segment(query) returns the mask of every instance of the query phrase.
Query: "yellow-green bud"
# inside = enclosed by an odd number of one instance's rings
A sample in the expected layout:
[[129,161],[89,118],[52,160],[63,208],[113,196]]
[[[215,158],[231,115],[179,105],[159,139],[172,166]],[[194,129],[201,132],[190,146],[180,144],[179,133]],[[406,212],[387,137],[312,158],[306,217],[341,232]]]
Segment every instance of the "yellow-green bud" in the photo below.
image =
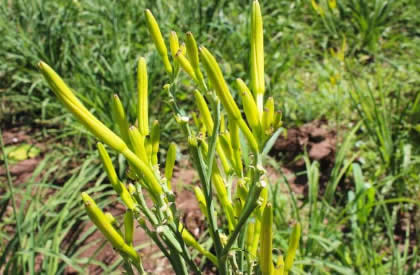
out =
[[143,162],[148,163],[148,156],[144,145],[145,141],[145,136],[141,135],[139,131],[135,126],[131,126],[129,129],[129,136],[134,152]]
[[137,82],[138,100],[138,105],[137,114],[139,130],[142,135],[146,137],[149,133],[148,116],[148,81],[147,68],[145,58],[141,57],[138,62]]
[[129,257],[136,263],[140,262],[140,257],[134,249],[133,247],[127,245],[122,237],[115,229],[112,225],[107,217],[100,209],[93,200],[87,193],[83,192],[81,196],[85,206],[88,215],[91,220],[102,233],[111,244],[116,249],[122,252]]
[[128,128],[129,126],[125,112],[122,104],[118,96],[119,95],[114,94],[112,98],[112,105],[111,103],[112,109],[112,113],[113,113],[120,132],[122,138],[126,144],[129,144],[128,132]]
[[157,155],[159,150],[160,134],[160,130],[159,123],[156,119],[153,124],[150,138],[152,146],[152,165],[156,165],[158,164],[158,160]]
[[175,31],[171,31],[170,34],[169,38],[170,44],[170,48],[173,59],[177,53],[179,49],[179,42],[178,37]]
[[197,90],[194,91],[195,100],[197,107],[199,110],[202,119],[209,135],[212,135],[214,126],[214,124],[210,111],[206,102],[206,101],[201,93]]
[[182,50],[180,48],[174,57],[176,61],[185,72],[195,81],[197,81],[197,78],[193,68],[187,58],[182,54]]
[[167,53],[167,49],[159,27],[156,21],[156,20],[150,10],[146,9],[145,12],[147,25],[150,33],[152,37],[158,52],[162,59],[166,70],[170,75],[172,72],[172,67],[169,60]]
[[263,33],[263,22],[259,2],[256,0],[254,0],[252,5],[251,16],[251,25],[250,23],[251,31],[250,30],[251,38],[251,51],[250,55],[251,63],[251,87],[254,93],[257,103],[258,109],[261,116],[262,112],[263,100],[263,96],[265,91],[264,74],[264,56]]
[[203,64],[205,68],[211,83],[215,90],[217,95],[224,107],[227,111],[233,118],[238,119],[241,117],[241,113],[234,100],[231,94],[225,81],[220,68],[212,54],[204,47],[200,47],[200,53],[202,58]]
[[171,182],[173,173],[173,169],[175,165],[176,157],[176,145],[175,143],[171,143],[169,146],[167,153],[165,167],[165,176],[167,180],[168,189],[171,190]]
[[127,207],[129,209],[133,209],[135,208],[135,204],[131,196],[125,187],[118,178],[118,177],[115,170],[111,160],[105,148],[102,143],[97,143],[97,146],[101,160],[110,181],[113,188],[121,198],[124,203]]
[[[255,230],[255,221],[251,221],[248,223],[246,235],[246,239],[245,241],[248,252],[251,252],[252,247],[254,238]],[[251,258],[253,258],[257,255],[251,255],[250,254]]]
[[124,216],[124,225],[125,235],[124,233],[125,238],[125,242],[130,246],[132,246],[133,242],[134,223],[134,220],[133,213],[131,210],[127,210]]
[[194,188],[194,192],[199,205],[200,209],[204,216],[208,218],[207,211],[207,204],[205,198],[205,197],[202,191],[199,187],[195,186]]
[[260,262],[261,270],[263,275],[272,275],[274,268],[272,260],[272,236],[273,214],[272,207],[270,203],[265,206],[262,221],[261,243],[260,254]]
[[272,131],[273,133],[274,114],[274,101],[273,97],[269,97],[265,105],[263,114],[262,121],[263,130],[266,135],[271,135]]
[[244,110],[247,120],[249,124],[252,129],[258,129],[260,122],[257,106],[253,97],[250,91],[246,85],[240,78],[236,79],[237,88],[239,89],[239,94],[241,98]]
[[187,54],[189,61],[190,59],[191,64],[195,71],[199,66],[199,60],[198,49],[197,44],[193,35],[191,32],[187,32],[186,35],[187,36],[186,43]]
[[218,264],[217,258],[210,252],[206,250],[198,243],[190,232],[180,223],[179,226],[179,232],[181,232],[182,237],[185,242],[186,243],[194,248],[198,251],[205,256],[217,266]]
[[278,257],[276,266],[274,270],[274,275],[284,275],[284,262],[283,257],[284,256],[280,255]]
[[41,61],[39,67],[43,75],[54,93],[67,109],[75,115],[83,125],[99,139],[120,153],[127,148],[127,146],[124,141],[108,128],[87,110],[83,105],[76,97],[71,90],[53,69],[45,63]]
[[240,145],[239,127],[238,126],[237,121],[233,119],[229,119],[228,122],[230,137],[231,144],[233,151],[233,155],[236,171],[239,176],[242,176],[243,172],[242,157]]

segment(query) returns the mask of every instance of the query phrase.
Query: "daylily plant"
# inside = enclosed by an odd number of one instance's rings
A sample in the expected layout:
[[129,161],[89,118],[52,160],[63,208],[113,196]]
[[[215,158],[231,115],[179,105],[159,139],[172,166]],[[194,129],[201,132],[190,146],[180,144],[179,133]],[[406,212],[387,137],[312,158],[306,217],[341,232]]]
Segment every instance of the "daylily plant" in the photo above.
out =
[[[157,120],[150,125],[148,113],[148,79],[146,59],[142,58],[138,60],[137,83],[137,121],[131,126],[118,95],[112,96],[112,108],[119,134],[114,133],[85,108],[62,79],[47,64],[40,62],[39,67],[51,88],[58,98],[99,141],[98,148],[102,163],[112,186],[126,208],[122,228],[110,213],[103,213],[86,191],[80,195],[91,220],[123,258],[126,271],[132,275],[136,269],[139,274],[145,273],[140,256],[133,243],[134,219],[167,258],[176,274],[201,273],[189,249],[194,249],[200,253],[202,262],[207,258],[217,269],[219,274],[287,274],[292,267],[300,237],[300,225],[296,225],[291,236],[285,262],[280,254],[275,265],[273,259],[273,211],[268,199],[268,178],[262,162],[263,153],[270,142],[281,130],[281,117],[279,112],[275,112],[275,103],[272,97],[265,99],[264,68],[263,21],[258,1],[253,1],[251,10],[250,39],[250,90],[244,80],[237,79],[235,84],[242,102],[242,111],[231,93],[216,59],[207,48],[198,46],[192,33],[188,32],[184,43],[180,43],[175,32],[169,34],[170,56],[156,20],[149,10],[145,11],[147,25],[169,78],[169,83],[164,86],[177,122],[187,141],[191,160],[200,178],[200,186],[194,186],[194,193],[207,224],[212,248],[199,243],[180,221],[180,213],[176,208],[172,177],[176,156],[176,144],[169,144],[164,170],[159,166],[158,155],[160,139],[160,129]],[[194,95],[199,114],[193,121],[179,106],[174,95],[178,88],[178,77],[182,69],[196,84]],[[104,144],[124,156],[129,165],[128,184],[119,179]],[[149,207],[146,203],[145,195],[152,200],[153,206]]]

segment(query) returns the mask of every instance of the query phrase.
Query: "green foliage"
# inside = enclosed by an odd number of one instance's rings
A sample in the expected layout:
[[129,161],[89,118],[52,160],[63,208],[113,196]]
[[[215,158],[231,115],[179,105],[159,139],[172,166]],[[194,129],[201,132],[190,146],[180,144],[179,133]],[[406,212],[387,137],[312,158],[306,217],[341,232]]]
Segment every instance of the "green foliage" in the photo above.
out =
[[[292,274],[416,274],[419,257],[418,248],[414,245],[419,239],[418,209],[419,191],[419,93],[420,77],[419,3],[415,0],[388,1],[328,0],[315,1],[324,11],[323,17],[315,10],[310,0],[261,2],[264,17],[266,98],[273,95],[276,106],[282,113],[284,127],[297,127],[312,120],[322,118],[336,131],[339,150],[330,176],[324,169],[324,164],[305,158],[305,170],[296,174],[305,177],[308,193],[294,193],[293,181],[281,180],[273,186],[270,196],[273,207],[273,261],[281,265],[283,258],[276,256],[287,256],[290,220],[300,221],[303,235]],[[40,196],[32,203],[27,216],[17,218],[9,212],[2,212],[2,228],[21,228],[24,246],[19,246],[17,232],[2,231],[2,273],[7,263],[4,259],[11,260],[8,270],[15,266],[27,270],[42,255],[46,272],[62,274],[67,265],[83,273],[89,263],[102,266],[106,273],[116,269],[85,258],[78,252],[87,249],[85,243],[74,241],[71,248],[57,255],[58,248],[66,245],[62,239],[81,224],[68,229],[68,224],[76,215],[78,221],[86,219],[78,201],[63,201],[77,190],[82,190],[88,181],[95,182],[95,200],[102,209],[110,201],[100,191],[104,189],[106,194],[114,193],[101,184],[103,177],[91,157],[96,155],[92,136],[80,123],[64,112],[42,79],[36,66],[40,58],[48,62],[69,83],[88,110],[117,132],[113,95],[118,94],[129,122],[134,123],[137,117],[135,94],[137,61],[140,54],[147,54],[150,89],[149,106],[150,121],[160,120],[160,144],[158,153],[161,169],[169,141],[177,141],[178,149],[170,146],[170,159],[165,176],[170,179],[176,156],[185,153],[188,147],[171,110],[166,90],[161,88],[168,78],[148,33],[142,12],[146,8],[150,8],[160,25],[164,40],[168,41],[170,30],[182,33],[188,30],[194,33],[198,45],[206,44],[218,61],[234,99],[242,103],[241,94],[236,89],[235,78],[248,79],[249,64],[249,6],[247,1],[201,0],[177,1],[115,1],[111,0],[65,1],[3,1],[0,6],[0,34],[3,38],[0,48],[0,121],[2,129],[14,126],[30,125],[39,129],[38,139],[61,143],[61,151],[39,156],[48,158],[36,172],[42,175],[47,170],[49,178],[34,178],[14,188],[17,198],[25,197],[27,202],[36,188],[53,188],[64,191],[46,201]],[[181,71],[178,76],[178,86],[172,97],[183,109],[184,115],[197,109],[193,95],[196,84]],[[87,155],[83,170],[64,171],[69,165],[69,155],[80,160]],[[1,210],[11,203],[11,193],[2,177],[1,188],[8,190],[2,195]],[[126,162],[121,157],[112,160],[123,182]],[[245,139],[240,135],[244,167],[251,165]],[[45,221],[35,232],[18,224],[35,224],[40,220]],[[219,147],[230,152],[227,136],[221,136]],[[62,233],[44,224],[58,224],[58,218],[63,220]],[[286,164],[268,158],[269,163],[278,168]],[[192,257],[205,253],[188,243],[193,248]],[[264,156],[275,142],[274,137],[264,149]],[[205,251],[214,244],[200,242]],[[198,129],[205,130],[196,113]],[[206,209],[205,201],[202,197],[200,208]],[[285,130],[276,132],[277,136],[286,134]],[[225,161],[235,161],[228,154]],[[20,214],[23,208],[18,204],[16,208]],[[120,257],[115,265],[125,261]],[[34,242],[25,241],[28,235]],[[234,211],[241,205],[236,203]]]

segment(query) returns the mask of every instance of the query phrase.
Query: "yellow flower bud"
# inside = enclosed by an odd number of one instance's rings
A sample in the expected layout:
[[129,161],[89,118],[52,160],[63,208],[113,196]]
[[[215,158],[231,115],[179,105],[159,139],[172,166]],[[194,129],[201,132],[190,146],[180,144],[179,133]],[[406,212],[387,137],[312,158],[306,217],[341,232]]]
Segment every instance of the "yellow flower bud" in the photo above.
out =
[[171,31],[170,34],[169,38],[170,44],[170,48],[173,59],[177,53],[179,49],[179,42],[178,37],[175,31]]
[[131,151],[127,146],[124,141],[104,125],[85,108],[75,96],[70,89],[64,82],[47,64],[40,62],[39,65],[40,69],[53,91],[59,99],[85,126],[89,130],[99,139],[117,151],[124,155],[133,166],[133,168],[147,180],[151,185],[156,194],[161,194],[162,190],[152,170]]
[[111,103],[112,108],[112,112],[116,121],[118,127],[122,138],[126,144],[129,144],[128,132],[128,128],[129,126],[125,112],[122,104],[118,96],[119,95],[114,94],[112,98],[112,105]]
[[125,187],[118,178],[118,177],[115,170],[111,160],[103,144],[99,143],[97,145],[100,157],[103,165],[110,181],[113,188],[121,198],[124,203],[127,207],[127,208],[131,210],[135,208],[135,204],[131,196]]
[[137,82],[138,100],[137,111],[139,131],[143,136],[147,136],[149,134],[148,115],[148,83],[147,68],[145,58],[141,57],[138,62]]
[[228,87],[224,79],[221,71],[215,59],[208,50],[204,47],[200,47],[200,52],[204,66],[206,70],[211,83],[215,90],[217,95],[227,112],[233,119],[238,120],[238,125],[244,134],[248,141],[251,147],[254,152],[258,152],[258,145],[255,138],[242,118],[240,111],[235,102],[232,96],[229,91]]
[[201,211],[206,218],[208,218],[207,211],[207,206],[206,201],[204,195],[202,191],[199,187],[195,186],[194,188],[194,192],[198,203]]
[[272,236],[273,214],[272,207],[270,203],[266,205],[264,210],[262,222],[261,242],[260,255],[260,264],[261,270],[263,275],[269,275],[273,274],[274,267],[272,260]]
[[231,141],[229,133],[225,132],[225,133],[219,135],[219,138],[220,144],[225,155],[228,156],[228,157],[232,164],[233,162],[234,164],[234,155],[231,143]]
[[146,9],[145,12],[147,25],[150,33],[152,37],[159,54],[161,57],[163,61],[165,68],[170,75],[172,72],[172,67],[169,60],[167,53],[167,49],[165,44],[159,27],[156,21],[156,20],[150,10]]
[[260,120],[259,118],[257,106],[253,97],[250,91],[246,85],[240,78],[236,79],[237,88],[239,89],[239,94],[241,98],[245,114],[248,122],[250,126],[253,130],[258,129],[260,125]]
[[153,124],[153,125],[150,138],[152,147],[152,157],[151,162],[152,160],[152,165],[156,165],[158,164],[158,160],[157,155],[159,150],[160,134],[160,130],[159,123],[156,119]]
[[73,113],[86,128],[102,141],[120,153],[127,148],[127,146],[124,141],[108,128],[87,110],[83,105],[76,97],[71,90],[54,70],[45,63],[41,61],[39,64],[39,68],[53,91],[58,98],[69,111]]
[[85,206],[88,215],[91,220],[102,233],[106,238],[112,245],[113,247],[132,259],[134,263],[140,263],[140,258],[136,251],[135,251],[133,247],[127,245],[122,237],[114,228],[108,219],[105,215],[99,208],[91,197],[87,193],[83,192],[81,196]]
[[274,270],[274,275],[284,275],[284,262],[283,257],[284,256],[280,255],[278,257],[276,266]]
[[130,246],[132,246],[133,242],[134,223],[134,220],[133,213],[131,210],[127,210],[124,216],[124,225],[125,235],[124,233],[125,238],[125,242]]
[[213,167],[213,173],[212,178],[213,186],[215,187],[217,196],[226,214],[226,216],[228,223],[228,227],[231,232],[234,228],[235,224],[235,216],[232,204],[229,199],[228,196],[226,187],[224,183],[223,179],[219,173],[218,169],[215,167]]
[[251,63],[250,61],[251,73],[251,86],[257,101],[257,105],[261,116],[262,113],[263,97],[265,91],[264,74],[264,56],[263,33],[263,22],[261,14],[260,6],[258,1],[254,0],[252,5],[251,18],[251,32],[251,51],[250,55]]
[[265,105],[262,120],[262,124],[263,130],[266,135],[271,135],[273,131],[274,115],[274,101],[273,97],[269,97]]
[[175,58],[176,61],[185,72],[195,81],[197,81],[197,78],[193,68],[188,60],[182,53],[181,49],[176,53]]
[[205,256],[217,266],[218,264],[217,258],[210,252],[205,249],[198,243],[190,232],[180,223],[179,226],[179,232],[181,232],[182,237],[185,242],[186,243],[194,248],[198,251]]
[[200,53],[202,58],[203,64],[205,68],[211,83],[215,90],[217,95],[224,107],[227,111],[233,118],[238,119],[241,117],[241,113],[234,100],[231,94],[225,81],[219,66],[215,59],[209,51],[204,47],[200,47]]
[[228,122],[231,144],[233,151],[233,156],[237,175],[242,176],[243,173],[242,156],[240,145],[239,127],[238,126],[237,122],[233,119],[229,119]]
[[251,252],[254,238],[255,232],[255,221],[251,221],[248,223],[246,235],[246,241],[245,239],[246,246],[251,258],[253,258],[257,255],[252,255]]
[[186,35],[187,36],[186,43],[187,54],[188,58],[191,63],[191,64],[195,71],[196,70],[199,68],[199,60],[198,49],[197,44],[193,35],[191,32],[187,32]]
[[175,143],[171,143],[168,149],[166,158],[165,169],[165,176],[167,180],[168,189],[171,190],[171,181],[173,173],[173,169],[175,165],[176,157],[176,145]]
[[205,99],[204,98],[201,93],[197,90],[194,91],[195,102],[199,110],[200,114],[205,126],[208,133],[211,136],[213,132],[214,124],[211,114]]
[[328,0],[328,4],[329,6],[332,10],[336,9],[337,6],[336,1],[337,0]]
[[141,135],[139,131],[135,126],[131,126],[129,129],[129,136],[134,152],[143,162],[148,163],[149,163],[148,154],[147,156],[146,150],[144,145],[145,141],[145,137]]

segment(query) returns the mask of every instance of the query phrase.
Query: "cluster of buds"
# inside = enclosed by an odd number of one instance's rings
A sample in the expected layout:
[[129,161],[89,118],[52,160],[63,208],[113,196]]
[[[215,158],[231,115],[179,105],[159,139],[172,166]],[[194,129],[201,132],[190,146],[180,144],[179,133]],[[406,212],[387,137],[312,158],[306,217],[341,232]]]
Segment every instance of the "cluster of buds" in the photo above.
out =
[[[192,32],[186,33],[185,43],[180,43],[176,32],[172,31],[169,36],[170,56],[157,22],[149,10],[145,11],[147,26],[171,82],[164,86],[176,118],[188,141],[192,161],[200,177],[201,187],[195,185],[194,192],[201,210],[206,220],[215,250],[215,255],[198,242],[180,221],[174,198],[172,177],[176,156],[176,144],[171,144],[168,150],[163,174],[160,170],[158,158],[160,131],[158,122],[149,123],[148,104],[148,78],[146,61],[143,57],[138,60],[137,79],[137,122],[131,126],[118,95],[112,96],[112,111],[120,135],[115,134],[85,108],[59,76],[47,64],[40,62],[39,67],[56,96],[99,140],[98,151],[111,185],[127,209],[124,218],[124,232],[120,231],[115,219],[111,214],[102,212],[87,193],[82,194],[87,213],[92,221],[127,262],[133,265],[140,274],[144,272],[140,258],[133,245],[134,223],[135,219],[169,260],[177,274],[188,274],[188,266],[195,274],[199,271],[186,246],[195,249],[216,266],[221,274],[227,274],[230,267],[251,272],[257,263],[262,274],[286,274],[291,268],[298,244],[300,231],[299,224],[294,229],[285,261],[280,257],[275,268],[272,257],[272,238],[273,214],[272,207],[268,200],[268,179],[262,165],[262,157],[267,140],[281,127],[281,114],[275,111],[274,99],[270,97],[264,102],[265,89],[264,76],[263,23],[259,4],[256,0],[252,3],[250,37],[251,48],[250,59],[250,90],[243,80],[237,79],[236,84],[242,103],[242,112],[231,93],[216,59],[206,47],[198,47]],[[193,121],[178,106],[174,93],[181,69],[195,82],[194,96],[199,115],[193,114]],[[102,142],[124,156],[128,160],[130,184],[126,186],[117,176],[110,157]],[[153,202],[153,208],[146,205],[143,190]],[[220,207],[215,209],[213,189]],[[220,220],[228,222],[226,227],[220,226]]]

